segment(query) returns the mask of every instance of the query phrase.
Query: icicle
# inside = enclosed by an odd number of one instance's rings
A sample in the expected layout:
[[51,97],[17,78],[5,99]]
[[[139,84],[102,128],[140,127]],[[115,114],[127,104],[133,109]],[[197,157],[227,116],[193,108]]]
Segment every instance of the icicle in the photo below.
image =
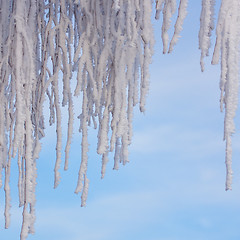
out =
[[[240,2],[237,0],[226,1],[228,0],[222,0],[222,1],[218,16],[218,20],[216,30],[216,41],[212,60],[212,64],[217,64],[221,55],[221,72],[220,85],[221,93],[220,102],[221,112],[225,107],[224,132],[224,140],[226,140],[226,168],[227,172],[226,177],[226,190],[231,189],[232,179],[232,144],[231,137],[235,130],[234,119],[236,113],[238,102],[239,72],[239,57],[240,35],[240,28],[238,23],[240,16]],[[202,3],[201,24],[199,34],[199,44],[201,51],[201,59],[200,61],[202,70],[204,70],[203,58],[209,54],[211,32],[213,28],[214,12],[214,8],[215,0],[203,0]]]
[[183,22],[187,14],[187,10],[188,0],[180,0],[179,6],[178,9],[178,16],[175,24],[175,28],[173,36],[169,44],[169,39],[168,30],[170,29],[171,23],[171,19],[176,10],[176,0],[156,0],[156,7],[155,19],[159,20],[161,11],[163,15],[162,32],[163,52],[164,54],[168,52],[168,53],[172,52],[174,46],[177,42],[179,37],[179,35],[182,30],[182,28]]
[[82,155],[81,162],[80,169],[79,169],[77,186],[75,192],[77,194],[82,191],[82,206],[85,206],[87,195],[88,184],[88,180],[86,175],[87,171],[87,166],[88,158],[87,154],[88,150],[88,142],[87,137],[88,133],[87,126],[87,99],[88,101],[87,94],[87,89],[86,84],[87,80],[85,77],[83,84],[83,98],[82,109],[82,113],[79,118],[80,118],[80,128],[79,130],[82,134],[82,150],[81,157]]
[[120,146],[121,148],[120,143],[120,139],[118,138],[115,144],[115,148],[114,163],[114,167],[113,169],[117,170],[119,169],[120,155]]
[[182,30],[182,28],[183,22],[187,14],[187,10],[188,0],[181,0],[179,6],[178,12],[178,16],[177,20],[175,24],[175,29],[174,34],[170,43],[168,53],[172,52],[174,45],[176,45],[177,41],[178,41],[179,35]]
[[[65,149],[65,161],[64,170],[67,170],[68,168],[68,163],[69,155],[71,140],[73,132],[73,120],[74,122],[73,116],[74,118],[73,112],[73,108],[72,97],[71,92],[69,92],[69,97],[68,95],[69,100],[68,107],[68,111],[69,117],[68,126],[67,141]],[[70,89],[68,90],[70,91]]]
[[5,209],[4,213],[5,219],[5,227],[6,229],[9,228],[10,222],[10,210],[11,206],[10,201],[11,197],[10,196],[10,188],[9,184],[10,178],[11,162],[11,156],[8,160],[7,164],[5,168],[5,183],[4,187],[5,195]]
[[[56,117],[57,121],[56,128],[57,139],[56,148],[56,159],[54,171],[55,175],[54,182],[54,187],[55,189],[58,185],[60,181],[60,175],[59,171],[61,162],[61,154],[62,140],[61,121],[61,113],[59,95],[58,78],[58,74],[59,68],[58,66],[56,72],[53,77],[54,78],[53,83],[54,102],[54,104],[56,111]],[[58,62],[57,64],[59,64]]]
[[143,27],[142,36],[144,48],[143,55],[141,70],[141,81],[140,90],[141,88],[140,97],[140,111],[143,112],[145,111],[146,98],[149,88],[149,65],[151,62],[151,57],[153,53],[154,38],[152,34],[151,25],[151,6],[148,2],[144,1],[143,2],[143,6],[144,16],[142,19],[142,25]]
[[19,151],[18,156],[18,166],[19,172],[18,183],[19,199],[19,207],[22,207],[24,204],[24,188],[25,184],[24,171],[24,159],[22,159],[22,149],[17,150]]
[[109,160],[108,157],[108,151],[105,155],[105,152],[102,156],[102,163],[101,178],[103,179],[105,175],[106,170],[106,166]]
[[201,70],[204,71],[204,65],[203,61],[204,57],[208,56],[209,54],[209,49],[211,45],[210,39],[211,37],[212,31],[214,28],[214,10],[215,0],[202,0],[202,10],[200,20],[199,40],[199,49],[201,49],[201,57],[200,62],[201,66]]
[[163,49],[163,53],[166,53],[168,48],[168,44],[169,38],[167,31],[169,30],[172,16],[174,13],[176,9],[176,4],[175,0],[165,0],[163,10],[163,16],[162,33]]
[[224,134],[226,141],[226,166],[227,170],[226,183],[226,190],[231,189],[232,179],[232,166],[231,168],[232,157],[231,136],[235,131],[234,118],[236,113],[238,102],[239,77],[239,56],[240,36],[240,32],[239,21],[240,15],[239,11],[240,9],[240,5],[239,1],[235,0],[230,4],[228,12],[225,18],[225,29],[226,33],[223,38],[222,48],[227,48],[227,76],[225,85],[224,89],[225,117],[225,121]]

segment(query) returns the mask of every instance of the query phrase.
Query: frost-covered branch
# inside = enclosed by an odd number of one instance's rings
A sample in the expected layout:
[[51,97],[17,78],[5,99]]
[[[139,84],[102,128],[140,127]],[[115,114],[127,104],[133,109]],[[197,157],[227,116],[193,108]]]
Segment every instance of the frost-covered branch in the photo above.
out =
[[2,170],[6,171],[4,184],[6,204],[5,211],[6,229],[10,222],[10,192],[9,181],[11,170],[11,159],[17,157],[19,172],[19,205],[23,207],[23,221],[21,235],[22,240],[27,238],[28,234],[34,232],[35,209],[36,162],[40,149],[40,139],[44,136],[45,122],[43,114],[43,104],[47,96],[49,100],[49,107],[50,113],[49,120],[50,126],[56,122],[56,131],[57,135],[55,173],[54,188],[60,183],[60,177],[62,141],[62,124],[61,107],[68,106],[68,127],[64,169],[67,171],[70,145],[72,136],[74,119],[72,90],[73,72],[77,72],[76,87],[73,91],[75,96],[82,96],[82,112],[80,116],[80,131],[82,135],[82,155],[76,193],[82,192],[82,206],[86,203],[88,188],[87,170],[88,152],[87,128],[93,123],[98,130],[98,152],[102,157],[102,177],[104,176],[109,152],[115,150],[115,169],[119,162],[124,164],[129,161],[127,148],[131,141],[133,107],[138,104],[143,112],[148,88],[148,68],[153,51],[153,41],[151,19],[152,1],[131,1],[121,0],[117,1],[109,0],[104,1],[86,0],[77,1],[69,0],[10,0],[0,2],[0,35],[1,49],[0,74],[1,79],[0,100],[0,155],[0,182],[2,186]]
[[[82,205],[86,205],[89,181],[87,177],[88,155],[88,127],[92,125],[98,132],[97,152],[102,156],[102,166],[101,173],[104,178],[109,152],[114,152],[114,169],[119,169],[119,163],[126,164],[128,160],[128,148],[132,138],[133,107],[139,105],[140,111],[144,112],[149,85],[149,66],[153,52],[154,39],[151,18],[153,1],[143,0],[0,0],[0,112],[0,188],[4,184],[5,196],[5,227],[8,228],[10,223],[10,190],[9,183],[12,159],[16,157],[19,170],[18,186],[19,192],[19,206],[23,207],[23,221],[21,235],[21,240],[26,239],[29,233],[34,233],[35,209],[36,163],[41,147],[40,140],[44,136],[45,122],[43,111],[43,105],[47,96],[49,104],[49,125],[56,123],[56,154],[54,188],[60,183],[60,170],[62,166],[62,107],[67,106],[68,112],[67,142],[65,148],[65,158],[64,169],[68,170],[69,153],[73,130],[74,115],[73,96],[82,97],[81,106],[74,106],[81,109],[79,130],[82,136],[80,166],[75,193],[82,193]],[[216,31],[216,42],[212,63],[216,64],[221,58],[221,109],[225,108],[225,129],[227,174],[226,189],[230,189],[232,173],[231,164],[231,136],[234,131],[233,119],[235,115],[238,100],[240,25],[240,4],[238,0],[222,0]],[[187,0],[155,0],[156,13],[155,18],[159,19],[162,13],[162,31],[163,53],[171,52],[179,37],[187,10]],[[215,0],[202,0],[202,7],[199,37],[199,47],[201,51],[200,67],[204,70],[203,58],[209,55],[212,31],[214,27],[214,10]],[[178,9],[173,35],[170,39],[168,31],[171,26],[171,20]],[[73,72],[78,76],[73,79]]]

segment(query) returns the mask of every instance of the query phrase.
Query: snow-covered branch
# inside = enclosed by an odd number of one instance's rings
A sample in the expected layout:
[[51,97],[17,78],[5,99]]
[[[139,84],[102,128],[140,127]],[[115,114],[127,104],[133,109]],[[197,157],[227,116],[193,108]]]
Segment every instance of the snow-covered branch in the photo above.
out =
[[[92,123],[98,132],[98,142],[97,151],[102,157],[102,177],[104,177],[109,152],[114,152],[114,169],[118,169],[120,163],[124,164],[128,162],[128,147],[131,142],[133,110],[137,104],[144,113],[149,86],[149,66],[153,52],[154,39],[151,20],[153,1],[145,0],[23,0],[0,0],[0,163],[0,188],[4,184],[5,196],[5,227],[8,228],[10,223],[10,191],[9,182],[11,170],[11,159],[17,157],[19,172],[19,205],[23,207],[23,221],[21,235],[21,240],[26,239],[29,233],[34,233],[35,209],[36,162],[41,148],[40,139],[45,136],[45,120],[43,114],[43,105],[47,96],[49,103],[49,125],[56,123],[56,155],[54,188],[58,186],[60,179],[62,140],[62,107],[68,106],[68,127],[64,169],[68,170],[69,153],[73,129],[74,113],[73,96],[82,96],[82,106],[74,106],[83,109],[79,117],[82,140],[81,158],[76,193],[82,192],[82,206],[86,203],[89,181],[87,177],[88,155],[88,128]],[[240,27],[240,0],[222,0],[216,30],[216,43],[212,61],[215,65],[221,58],[221,109],[225,108],[225,127],[227,178],[226,189],[231,189],[232,170],[231,165],[231,136],[234,132],[234,118],[238,101],[239,61]],[[162,13],[162,31],[163,53],[171,52],[179,37],[187,10],[187,0],[155,0],[156,13],[155,18],[159,19]],[[201,51],[200,67],[204,70],[204,57],[208,56],[211,43],[211,34],[214,27],[214,12],[215,0],[202,0],[202,7],[199,37],[199,47]],[[170,40],[168,31],[171,25],[171,20],[178,8],[177,17],[172,38]],[[74,71],[77,75],[76,79],[72,78]],[[75,85],[75,89],[70,88]]]

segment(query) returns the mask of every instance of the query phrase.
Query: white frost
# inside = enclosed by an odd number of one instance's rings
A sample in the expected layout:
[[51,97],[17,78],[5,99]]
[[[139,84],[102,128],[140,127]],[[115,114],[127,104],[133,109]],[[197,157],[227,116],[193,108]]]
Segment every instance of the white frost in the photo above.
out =
[[[35,211],[36,162],[41,148],[40,139],[45,136],[44,128],[43,104],[46,97],[49,101],[50,125],[56,123],[56,155],[54,188],[58,186],[60,179],[62,140],[62,107],[68,106],[68,117],[67,142],[65,148],[65,159],[64,170],[68,169],[69,153],[73,129],[74,114],[73,95],[82,97],[82,111],[79,117],[82,138],[81,149],[81,158],[76,193],[81,192],[82,206],[86,204],[89,182],[87,177],[88,157],[88,128],[92,123],[98,130],[98,142],[97,151],[102,157],[102,178],[105,174],[109,152],[114,152],[114,169],[119,169],[119,163],[126,164],[128,160],[128,147],[131,142],[133,112],[134,106],[139,105],[140,111],[144,112],[149,85],[149,66],[153,52],[154,39],[151,18],[153,1],[145,0],[23,0],[0,0],[0,102],[0,188],[4,184],[5,196],[5,227],[8,228],[10,223],[10,191],[9,182],[11,170],[11,159],[16,156],[19,169],[18,187],[19,191],[19,206],[23,208],[23,220],[20,240],[25,240],[29,233],[34,233]],[[225,109],[225,123],[224,132],[226,143],[226,158],[227,174],[226,189],[231,189],[232,174],[231,161],[232,156],[231,137],[235,130],[233,120],[237,108],[238,98],[240,29],[240,0],[222,0],[216,30],[216,40],[212,63],[216,64],[221,59],[221,109]],[[187,0],[156,0],[156,20],[162,12],[162,30],[163,52],[171,52],[179,37],[187,10]],[[201,52],[200,67],[204,70],[203,60],[209,53],[211,33],[214,28],[214,10],[215,0],[202,0],[202,7],[199,37],[199,45]],[[170,41],[168,31],[171,26],[171,20],[177,8],[179,2],[178,14],[172,39]],[[73,72],[77,72],[76,88],[72,90]]]

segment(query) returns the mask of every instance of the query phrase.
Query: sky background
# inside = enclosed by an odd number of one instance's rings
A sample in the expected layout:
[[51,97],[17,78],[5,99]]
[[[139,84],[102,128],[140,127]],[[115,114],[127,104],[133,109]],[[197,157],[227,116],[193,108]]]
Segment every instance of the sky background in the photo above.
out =
[[[69,171],[61,171],[61,182],[57,189],[53,190],[55,155],[55,127],[48,127],[46,131],[47,135],[42,141],[42,151],[37,161],[38,173],[36,194],[37,196],[35,234],[29,236],[28,240],[172,240],[240,240],[240,115],[239,111],[235,119],[237,132],[233,137],[233,190],[225,192],[225,144],[223,140],[223,128],[224,114],[220,112],[219,101],[220,94],[219,85],[220,66],[210,66],[210,58],[205,60],[206,64],[205,73],[201,72],[199,63],[200,53],[198,49],[198,35],[201,1],[189,1],[188,13],[180,39],[172,54],[163,56],[162,51],[160,22],[153,21],[154,25],[156,42],[153,62],[150,67],[150,89],[145,114],[141,114],[135,109],[133,142],[129,148],[129,155],[130,163],[116,171],[112,170],[114,157],[110,156],[105,178],[101,181],[101,157],[96,154],[96,131],[90,129],[89,141],[90,145],[88,175],[90,183],[87,207],[81,208],[80,195],[74,194],[80,162],[80,136],[77,132],[79,122],[75,121],[75,129],[70,154]],[[12,195],[11,224],[9,230],[4,230],[4,222],[3,211],[4,201],[3,188],[0,192],[0,240],[15,240],[19,239],[22,209],[18,209],[17,180],[13,173],[11,180]],[[13,161],[13,172],[17,170],[17,163]],[[75,106],[76,116],[79,111],[77,100]]]

